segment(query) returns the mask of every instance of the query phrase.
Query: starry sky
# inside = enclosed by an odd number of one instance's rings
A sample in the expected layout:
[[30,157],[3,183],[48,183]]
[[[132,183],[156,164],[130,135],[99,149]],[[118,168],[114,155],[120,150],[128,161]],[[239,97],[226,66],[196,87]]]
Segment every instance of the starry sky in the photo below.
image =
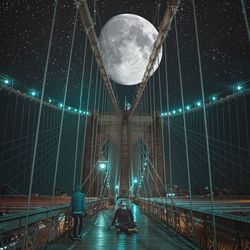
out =
[[[240,0],[199,0],[197,4],[197,16],[203,74],[205,87],[205,96],[230,91],[232,85],[240,81],[250,79],[250,48]],[[0,24],[1,28],[0,45],[0,73],[9,75],[28,88],[41,89],[53,12],[53,0],[3,0],[0,4]],[[65,82],[66,78],[75,11],[74,0],[59,0],[59,2],[49,66],[46,94],[58,100],[62,99]],[[196,42],[191,1],[186,0],[181,2],[177,16],[177,21],[184,92],[184,97],[186,104],[201,97]],[[96,32],[98,36],[104,24],[112,17],[118,14],[125,13],[137,14],[147,19],[157,28],[166,8],[166,1],[160,0],[143,1],[127,0],[122,1],[114,0],[96,0],[96,15],[94,15],[94,0],[88,1],[90,12],[96,20]],[[69,91],[67,101],[70,105],[74,105],[76,99],[79,95],[85,36],[80,19],[78,19],[69,86]],[[170,106],[173,107],[180,104],[180,93],[175,34],[175,29],[173,24],[166,41],[170,102]],[[121,100],[126,96],[132,102],[135,88],[113,84],[116,95]],[[165,83],[165,64],[161,63],[159,76],[162,83]],[[89,75],[91,56],[91,52],[88,45],[87,64],[86,71]],[[250,0],[245,0],[248,18],[250,18]],[[87,84],[85,84],[85,94],[87,91]],[[163,97],[165,92],[163,87]]]

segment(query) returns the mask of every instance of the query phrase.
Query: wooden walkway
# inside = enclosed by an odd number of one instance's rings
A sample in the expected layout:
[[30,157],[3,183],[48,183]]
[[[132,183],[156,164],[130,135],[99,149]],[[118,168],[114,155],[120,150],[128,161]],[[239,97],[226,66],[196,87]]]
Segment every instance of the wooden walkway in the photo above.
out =
[[138,233],[134,234],[117,233],[114,231],[110,231],[107,229],[111,222],[114,213],[114,209],[105,210],[101,212],[84,225],[84,229],[82,233],[82,241],[72,241],[68,235],[67,235],[47,247],[48,250],[53,250],[74,249],[78,250],[82,249],[91,250],[143,250],[141,249],[150,250],[185,250],[192,249],[191,244],[174,233],[165,228],[159,227],[156,222],[141,213],[140,212],[137,206],[133,206],[132,210],[138,227]]

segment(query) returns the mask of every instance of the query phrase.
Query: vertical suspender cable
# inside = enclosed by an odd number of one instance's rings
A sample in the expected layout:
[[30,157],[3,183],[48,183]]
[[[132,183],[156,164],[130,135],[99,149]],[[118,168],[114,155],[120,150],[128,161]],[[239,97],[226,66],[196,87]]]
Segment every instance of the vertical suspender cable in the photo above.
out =
[[[182,111],[184,130],[185,148],[186,158],[186,162],[188,179],[189,193],[190,211],[191,219],[193,218],[192,205],[192,191],[190,173],[189,154],[188,144],[187,137],[186,118],[185,111],[184,113],[185,108],[184,101],[183,89],[182,76],[181,66],[180,57],[179,45],[178,34],[176,17],[174,17],[175,25],[176,42],[177,50],[177,57],[178,63],[179,75],[181,94]],[[193,220],[191,226],[191,235],[193,241]]]
[[49,44],[47,54],[45,69],[44,74],[42,89],[40,102],[39,106],[39,110],[37,124],[35,142],[33,153],[31,170],[29,188],[28,196],[27,209],[25,222],[24,237],[24,242],[23,247],[25,250],[26,243],[28,224],[28,220],[30,208],[33,179],[35,164],[37,149],[38,139],[40,127],[40,122],[44,97],[45,88],[46,84],[47,76],[48,65],[49,63],[50,53],[54,28],[55,21],[57,8],[58,0],[55,0],[55,4],[54,8],[52,24],[50,35]]
[[204,124],[206,140],[207,154],[208,169],[209,175],[210,194],[211,198],[212,219],[213,221],[213,237],[214,235],[213,242],[213,248],[216,249],[217,249],[216,229],[215,218],[213,204],[214,206],[213,187],[212,179],[211,166],[210,154],[209,143],[208,133],[207,124],[206,109],[205,105],[204,88],[203,78],[201,62],[200,50],[198,32],[196,16],[195,2],[196,1],[192,0],[193,11],[194,17],[195,29],[197,48],[198,60],[199,66],[200,80],[201,86],[201,90],[202,96]]
[[[84,136],[82,152],[81,165],[80,180],[80,184],[82,188],[83,186],[83,165],[84,159],[85,153],[84,155],[85,150],[86,136],[87,127],[88,119],[88,115],[86,115],[86,117],[84,127]],[[90,75],[88,83],[89,84],[88,87],[87,101],[86,110],[88,113],[90,99],[91,81],[92,68],[93,64],[93,60],[94,56],[92,52],[91,63]],[[84,58],[83,68],[82,81],[84,81],[84,74],[85,64],[85,60]]]
[[249,129],[248,120],[247,105],[246,95],[244,95],[244,105],[245,121],[246,129],[247,145],[247,150],[248,158],[248,162],[250,162],[250,150],[249,135]]
[[[167,108],[167,121],[168,127],[167,125],[168,137],[168,143],[169,165],[169,175],[170,193],[173,193],[173,189],[172,172],[172,158],[171,141],[171,130],[170,117],[169,112],[170,114],[169,103],[169,90],[168,73],[167,57],[166,52],[166,45],[165,48],[164,52],[165,72],[166,86],[166,90]],[[173,201],[171,195],[171,202]]]
[[65,106],[67,94],[69,79],[70,72],[71,66],[72,57],[74,44],[75,34],[77,22],[78,12],[78,5],[77,5],[74,23],[73,33],[71,43],[70,54],[68,66],[67,75],[66,81],[64,94],[63,105],[60,122],[59,138],[57,150],[56,159],[55,169],[54,176],[53,184],[52,195],[51,208],[53,208],[54,199],[55,191],[56,186],[57,174],[59,159],[61,142],[62,132],[65,109]]
[[244,0],[241,0],[242,11],[244,16],[244,19],[246,27],[248,38],[249,44],[250,42],[250,30],[247,16],[246,11]]
[[76,144],[75,155],[74,168],[73,181],[73,185],[72,190],[74,190],[76,179],[77,160],[78,156],[79,138],[80,123],[81,119],[82,104],[83,88],[83,83],[85,67],[86,56],[87,40],[87,36],[85,36],[85,40],[84,53],[83,58],[84,56],[83,65],[82,76],[83,76],[81,80],[80,95],[79,105],[78,116],[77,131]]

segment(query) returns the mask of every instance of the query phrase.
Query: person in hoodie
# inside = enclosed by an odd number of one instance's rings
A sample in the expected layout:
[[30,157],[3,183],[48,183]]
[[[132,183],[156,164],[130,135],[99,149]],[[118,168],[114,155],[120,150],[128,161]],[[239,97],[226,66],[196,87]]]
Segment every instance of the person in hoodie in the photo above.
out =
[[134,221],[134,218],[131,209],[127,207],[127,203],[124,199],[121,203],[121,205],[115,212],[112,222],[111,227],[110,225],[109,229],[113,229],[114,225],[116,226],[117,232],[122,231],[128,232],[132,230],[135,232],[137,232],[136,225]]
[[82,191],[81,193],[81,187],[80,185],[76,185],[75,191],[73,193],[71,197],[71,201],[72,215],[74,220],[73,231],[73,239],[76,240],[81,240],[81,233],[83,226],[83,218],[87,217],[86,216],[86,210],[85,195]]

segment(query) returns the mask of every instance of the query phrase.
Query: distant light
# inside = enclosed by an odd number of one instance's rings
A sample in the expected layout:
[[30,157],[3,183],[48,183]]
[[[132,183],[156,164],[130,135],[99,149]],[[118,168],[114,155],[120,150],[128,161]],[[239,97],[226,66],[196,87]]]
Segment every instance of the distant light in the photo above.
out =
[[160,115],[161,117],[164,116],[164,113],[161,113]]
[[138,183],[138,179],[136,178],[134,178],[133,181],[134,183]]
[[82,113],[82,110],[79,110],[79,113]]
[[147,162],[144,162],[144,166],[147,166]]
[[83,114],[86,114],[85,110],[84,112],[83,110]]
[[66,108],[69,110],[71,110],[71,107]]
[[108,161],[98,161],[98,168],[102,171],[107,170],[108,166]]
[[90,115],[90,114],[87,110],[86,115]]
[[99,165],[100,169],[105,169],[106,168],[106,164],[104,163],[102,163]]
[[177,110],[180,112],[182,112],[182,109]]
[[4,82],[5,84],[9,84],[11,82],[7,79],[5,79]]
[[74,109],[75,112],[77,112],[77,109]]
[[30,95],[34,97],[38,95],[39,94],[35,91],[33,90],[29,92]]
[[215,96],[213,96],[211,97],[212,101],[216,101],[217,99],[217,97]]
[[201,106],[201,102],[199,100],[196,104],[198,107]]
[[167,116],[167,112],[165,112],[164,115]]
[[62,109],[63,105],[62,102],[61,104],[60,102],[59,107],[61,107]]
[[167,197],[175,197],[175,193],[167,193]]
[[190,106],[186,106],[186,109],[189,110],[190,110]]
[[243,90],[243,86],[241,85],[237,85],[237,88],[236,86],[237,91],[242,91]]
[[48,99],[48,102],[51,103],[52,101],[52,99]]
[[174,110],[171,112],[174,114],[177,112]]
[[118,189],[119,187],[117,184],[115,188]]

